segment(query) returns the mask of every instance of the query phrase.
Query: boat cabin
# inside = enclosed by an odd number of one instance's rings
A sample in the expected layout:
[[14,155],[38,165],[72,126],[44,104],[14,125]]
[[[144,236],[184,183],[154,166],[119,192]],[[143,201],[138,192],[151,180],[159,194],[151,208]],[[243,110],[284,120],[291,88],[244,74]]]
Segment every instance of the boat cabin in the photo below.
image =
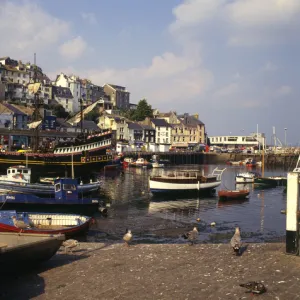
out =
[[13,166],[8,168],[7,171],[7,176],[4,177],[6,177],[5,179],[2,175],[0,178],[0,180],[14,181],[18,181],[23,182],[30,183],[31,179],[31,169],[26,167],[22,165],[18,165],[20,166]]
[[76,179],[66,178],[59,178],[54,181],[55,197],[56,200],[77,200],[78,198],[78,184]]

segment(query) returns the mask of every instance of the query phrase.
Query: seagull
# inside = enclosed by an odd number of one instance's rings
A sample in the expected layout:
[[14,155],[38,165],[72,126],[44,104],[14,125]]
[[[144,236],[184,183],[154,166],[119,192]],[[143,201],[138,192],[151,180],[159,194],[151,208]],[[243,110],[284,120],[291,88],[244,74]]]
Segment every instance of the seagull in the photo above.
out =
[[130,243],[133,237],[131,230],[126,229],[126,232],[124,236],[123,237],[124,242],[125,240],[125,244],[128,248],[129,247],[129,243]]
[[240,231],[239,227],[236,227],[235,229],[235,233],[231,239],[230,244],[237,256],[240,254],[240,251],[242,244],[241,238]]
[[188,233],[183,234],[183,238],[186,239],[188,239],[190,243],[190,245],[193,245],[197,239],[198,237],[198,232],[197,227],[194,227],[192,231],[186,232]]
[[73,239],[69,239],[69,240],[64,241],[62,245],[65,247],[65,253],[67,253],[68,248],[72,254],[72,251],[74,250],[71,250],[79,245],[78,241]]
[[16,216],[12,216],[13,223],[15,227],[22,229],[27,229],[31,227],[23,221],[21,220],[17,220]]
[[262,294],[267,291],[265,287],[262,283],[253,281],[243,284],[240,284],[240,286],[245,288],[247,289],[246,293],[258,294]]

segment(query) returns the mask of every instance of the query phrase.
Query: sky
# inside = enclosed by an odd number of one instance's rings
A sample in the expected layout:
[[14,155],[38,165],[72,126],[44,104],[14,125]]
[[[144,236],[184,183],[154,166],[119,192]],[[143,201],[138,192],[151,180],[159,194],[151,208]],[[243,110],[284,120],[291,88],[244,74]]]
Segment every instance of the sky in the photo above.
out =
[[162,0],[153,1],[131,0],[1,0],[0,13],[0,56],[9,56],[14,59],[33,62],[34,53],[37,52],[37,63],[52,80],[61,72],[90,79],[96,84],[112,83],[125,86],[131,94],[130,101],[136,104],[141,98],[146,98],[149,104],[163,112],[174,111],[178,113],[199,113],[200,120],[205,123],[208,136],[249,134],[257,131],[266,133],[268,144],[271,140],[273,127],[276,127],[276,135],[284,145],[286,135],[287,144],[298,144],[300,140],[299,130],[300,94],[299,82],[300,76],[299,60],[300,46],[300,0]]

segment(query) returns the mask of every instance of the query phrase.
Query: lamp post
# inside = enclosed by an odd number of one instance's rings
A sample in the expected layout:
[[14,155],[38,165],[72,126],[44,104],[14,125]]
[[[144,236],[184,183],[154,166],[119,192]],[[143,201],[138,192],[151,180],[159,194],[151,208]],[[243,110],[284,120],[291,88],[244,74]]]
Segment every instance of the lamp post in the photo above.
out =
[[285,147],[287,147],[287,142],[286,138],[287,128],[284,128],[285,132]]

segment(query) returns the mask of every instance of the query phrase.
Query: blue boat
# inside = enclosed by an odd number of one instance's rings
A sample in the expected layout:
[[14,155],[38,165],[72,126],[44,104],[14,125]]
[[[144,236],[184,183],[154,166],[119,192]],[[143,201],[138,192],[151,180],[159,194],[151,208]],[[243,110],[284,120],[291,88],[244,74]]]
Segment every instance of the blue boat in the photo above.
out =
[[100,210],[100,202],[99,198],[94,197],[90,196],[83,197],[82,195],[79,195],[77,179],[65,178],[61,178],[54,181],[54,188],[55,192],[53,197],[40,197],[36,195],[32,194],[20,193],[13,193],[11,192],[0,195],[0,209],[6,209],[4,210],[13,209],[20,210],[25,208],[26,211],[53,211],[61,212],[66,211],[75,213],[79,211],[82,213],[84,211],[94,212]]

